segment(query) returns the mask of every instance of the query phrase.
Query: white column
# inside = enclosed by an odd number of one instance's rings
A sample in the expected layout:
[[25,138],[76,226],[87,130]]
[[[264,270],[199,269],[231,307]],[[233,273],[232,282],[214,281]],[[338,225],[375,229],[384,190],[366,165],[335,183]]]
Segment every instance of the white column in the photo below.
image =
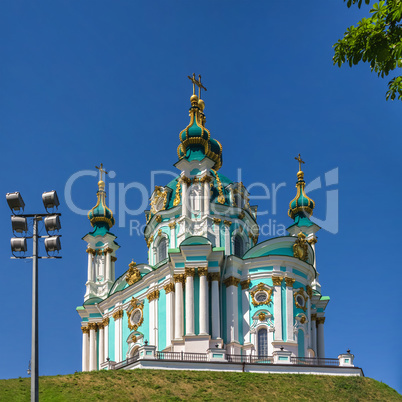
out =
[[155,290],[149,293],[147,297],[149,302],[149,322],[150,326],[149,331],[149,344],[155,346],[158,351],[158,301],[160,293],[159,290]]
[[281,285],[283,278],[278,276],[273,276],[272,279],[274,287],[273,295],[274,313],[274,320],[275,332],[274,336],[276,341],[279,340],[283,340],[282,325],[282,296]]
[[211,281],[211,304],[212,326],[212,338],[215,339],[220,338],[220,313],[219,290],[219,285],[220,275],[218,271],[214,273],[209,273],[209,277]]
[[309,242],[313,250],[314,254],[314,258],[313,265],[316,270],[316,249],[315,244],[317,243],[317,239],[314,234],[313,236],[310,240],[309,238]]
[[317,341],[318,357],[321,358],[325,358],[325,354],[324,335],[324,327],[325,317],[317,317]]
[[189,179],[184,176],[182,178],[182,215],[186,217],[187,217],[188,211],[188,205],[187,191]]
[[307,295],[308,293],[307,308],[307,318],[309,321],[307,324],[307,338],[308,336],[307,348],[312,348],[312,344],[311,327],[311,304],[312,290],[310,286],[307,286],[306,289]]
[[93,275],[93,257],[94,259],[92,252],[94,250],[90,249],[87,249],[88,257],[88,271],[87,275],[88,277],[88,281],[90,282],[94,280]]
[[118,362],[122,361],[122,324],[123,310],[119,310],[113,314],[113,317],[115,321],[115,361]]
[[316,358],[318,356],[317,343],[317,332],[316,321],[317,317],[316,314],[312,314],[311,317],[311,324],[310,322],[311,328],[311,337],[312,339],[311,344],[311,348],[314,350]]
[[221,219],[217,218],[213,218],[214,226],[215,241],[215,245],[216,247],[220,247],[220,227]]
[[186,315],[186,335],[195,335],[194,327],[195,323],[194,316],[194,280],[195,268],[185,268],[185,285],[186,293],[185,291]]
[[104,356],[105,362],[109,355],[109,318],[105,318],[103,321],[104,327]]
[[88,338],[89,333],[89,329],[86,325],[81,327],[83,333],[82,346],[82,371],[88,371],[89,367],[89,363],[88,346],[89,339]]
[[200,180],[204,181],[203,182],[204,192],[203,196],[204,200],[204,206],[203,211],[204,209],[204,215],[209,215],[210,211],[210,196],[211,198],[210,191],[210,177],[208,176],[206,176]]
[[182,339],[184,331],[183,324],[183,287],[184,275],[174,275],[175,287],[175,339]]
[[99,356],[98,369],[100,369],[100,364],[104,362],[105,361],[104,354],[104,325],[103,323],[99,323],[98,325],[99,331],[99,349],[98,347],[99,352]]
[[176,222],[171,222],[170,224],[169,222],[170,234],[170,243],[169,247],[171,248],[175,248],[176,230]]
[[112,272],[111,264],[112,266],[111,259],[111,251],[108,250],[105,256],[106,260],[105,269],[105,277],[106,281],[111,281]]
[[114,283],[115,279],[115,262],[117,259],[116,257],[112,256],[111,257],[112,268],[111,273],[111,279]]
[[231,244],[230,235],[230,227],[232,223],[231,221],[224,220],[225,230],[225,255],[230,255],[231,253],[230,242]]
[[243,330],[244,343],[250,343],[250,310],[249,295],[250,279],[247,279],[247,280],[240,282],[242,291],[241,295],[242,305]]
[[286,286],[286,314],[287,336],[287,341],[293,341],[294,339],[293,326],[294,328],[294,310],[293,306],[294,302],[293,293],[293,285],[295,281],[295,279],[293,278],[287,277],[285,278]]
[[227,322],[227,342],[233,342],[238,341],[238,284],[240,283],[240,279],[233,277],[226,278],[224,282],[226,286],[226,300]]
[[172,283],[167,284],[169,285],[164,286],[164,288],[166,295],[166,344],[168,347],[171,343],[172,339],[174,339],[174,284]]
[[206,335],[209,333],[208,310],[208,294],[207,271],[207,267],[198,267],[199,283],[199,329],[200,335]]
[[90,332],[89,337],[90,342],[89,345],[89,371],[92,371],[97,370],[97,358],[96,335],[97,327],[96,323],[89,323],[88,327],[89,327]]

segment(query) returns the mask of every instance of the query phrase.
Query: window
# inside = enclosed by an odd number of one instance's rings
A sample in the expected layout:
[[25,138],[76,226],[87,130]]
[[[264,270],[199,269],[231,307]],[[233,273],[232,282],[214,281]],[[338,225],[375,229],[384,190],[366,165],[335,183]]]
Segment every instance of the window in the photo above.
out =
[[191,186],[191,187],[189,195],[190,203],[190,208],[191,212],[195,215],[199,215],[201,211],[201,187],[199,184],[195,184]]
[[167,258],[167,239],[162,239],[159,243],[158,247],[157,258],[157,264],[166,258]]
[[261,328],[258,332],[258,355],[261,356],[268,356],[268,336],[267,329],[265,328]]
[[243,243],[242,239],[240,235],[236,235],[234,239],[234,255],[239,256],[237,257],[242,257],[243,253]]

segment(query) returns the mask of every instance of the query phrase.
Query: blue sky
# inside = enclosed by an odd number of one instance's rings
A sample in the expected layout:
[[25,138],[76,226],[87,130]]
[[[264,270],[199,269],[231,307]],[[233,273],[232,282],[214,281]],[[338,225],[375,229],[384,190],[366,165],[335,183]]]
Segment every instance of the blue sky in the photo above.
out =
[[[234,180],[240,168],[243,184],[264,183],[268,185],[286,183],[277,193],[277,209],[274,215],[272,200],[255,200],[270,213],[259,218],[259,225],[292,224],[287,215],[288,202],[294,197],[297,166],[294,156],[301,152],[307,182],[339,168],[339,184],[309,193],[316,202],[315,214],[320,220],[326,217],[326,191],[331,189],[339,192],[339,233],[320,231],[317,246],[317,262],[323,294],[331,296],[325,325],[326,355],[332,358],[350,348],[356,357],[355,364],[363,368],[366,376],[385,382],[402,392],[399,302],[401,274],[399,225],[400,201],[401,103],[384,101],[387,81],[377,78],[366,65],[340,69],[332,65],[333,45],[349,25],[357,22],[368,10],[347,9],[342,0],[299,2],[236,1],[229,0],[195,2],[179,1],[82,1],[1,2],[0,7],[0,84],[1,158],[0,183],[3,193],[20,190],[25,200],[27,213],[43,211],[41,192],[56,189],[61,199],[63,260],[40,260],[40,375],[66,374],[81,369],[81,324],[75,308],[83,302],[87,256],[82,238],[91,228],[88,219],[70,210],[64,196],[66,181],[78,171],[91,170],[101,162],[116,174],[106,185],[140,183],[150,191],[152,171],[171,170],[177,159],[178,133],[187,125],[191,85],[186,75],[201,74],[208,90],[205,95],[207,126],[212,136],[222,142],[224,163],[220,172]],[[10,260],[9,238],[13,235],[6,200],[0,205],[0,249],[3,317],[0,341],[3,363],[0,367],[0,378],[25,377],[30,355],[31,301],[31,262]],[[129,219],[144,223],[143,214],[122,220],[113,229],[120,245],[115,274],[122,275],[131,260],[146,262],[145,240],[129,230]],[[97,179],[86,175],[73,183],[71,196],[77,207],[88,210],[96,203]],[[133,210],[142,206],[141,194],[133,188],[126,193],[126,204]],[[164,186],[171,178],[158,174],[156,184]],[[254,195],[262,195],[261,189],[255,188]]]

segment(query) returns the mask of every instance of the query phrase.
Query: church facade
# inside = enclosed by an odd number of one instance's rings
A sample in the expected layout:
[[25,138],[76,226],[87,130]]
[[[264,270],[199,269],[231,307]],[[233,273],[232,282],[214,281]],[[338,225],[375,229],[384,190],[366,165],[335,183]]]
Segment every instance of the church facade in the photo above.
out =
[[[277,237],[258,243],[257,207],[249,204],[249,195],[244,185],[230,180],[219,172],[222,165],[222,147],[205,126],[204,102],[195,93],[195,86],[203,87],[193,76],[193,94],[190,99],[190,123],[180,134],[180,143],[177,149],[177,177],[167,185],[155,187],[146,216],[145,238],[148,249],[148,263],[129,262],[127,272],[115,279],[115,267],[119,247],[111,230],[115,222],[112,211],[107,207],[102,165],[96,204],[87,214],[93,229],[84,238],[88,257],[86,290],[83,305],[76,309],[81,318],[82,340],[82,371],[123,367],[136,362],[181,357],[181,359],[226,363],[241,361],[287,364],[297,364],[325,359],[324,322],[329,297],[322,295],[315,258],[318,226],[310,220],[315,204],[306,194],[300,154],[295,197],[289,204],[289,216],[292,220],[287,236]],[[353,367],[353,355],[345,354],[339,361],[342,366]]]

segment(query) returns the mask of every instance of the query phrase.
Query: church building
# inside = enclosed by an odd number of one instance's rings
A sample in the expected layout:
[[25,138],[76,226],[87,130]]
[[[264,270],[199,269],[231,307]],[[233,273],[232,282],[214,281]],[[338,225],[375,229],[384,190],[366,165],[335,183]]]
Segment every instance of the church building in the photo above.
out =
[[155,186],[146,215],[145,239],[148,250],[148,263],[121,262],[127,271],[117,279],[114,272],[120,248],[112,231],[115,220],[113,212],[107,207],[103,165],[99,166],[101,178],[98,184],[97,203],[87,214],[93,229],[83,237],[87,248],[87,279],[83,305],[76,308],[81,318],[82,340],[82,371],[139,367],[218,370],[244,370],[245,364],[271,373],[273,367],[296,367],[299,373],[306,366],[311,373],[314,366],[341,370],[350,375],[360,375],[349,352],[334,359],[326,359],[324,335],[325,310],[330,298],[322,293],[316,262],[317,233],[321,228],[310,220],[316,203],[306,195],[302,161],[299,154],[295,196],[290,202],[288,235],[258,242],[257,206],[249,205],[249,194],[242,182],[233,182],[219,172],[222,165],[222,146],[207,130],[201,90],[205,87],[192,75],[193,93],[190,99],[189,123],[180,133],[175,166],[178,170],[176,178],[164,186]]

